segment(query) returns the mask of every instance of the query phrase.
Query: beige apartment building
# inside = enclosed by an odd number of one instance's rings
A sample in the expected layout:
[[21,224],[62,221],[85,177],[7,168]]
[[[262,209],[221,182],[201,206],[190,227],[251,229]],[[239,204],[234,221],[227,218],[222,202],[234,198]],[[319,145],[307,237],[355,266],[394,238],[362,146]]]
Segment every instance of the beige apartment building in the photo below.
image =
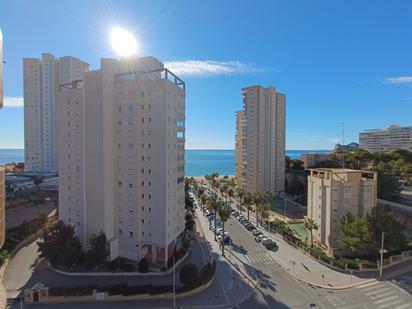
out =
[[57,144],[59,164],[59,216],[65,223],[72,224],[87,249],[89,236],[103,231],[108,239],[111,259],[122,257],[137,261],[144,257],[153,265],[164,266],[180,241],[180,237],[184,229],[184,154],[185,132],[185,83],[164,67],[163,63],[152,57],[138,58],[102,59],[100,69],[84,73],[82,79],[59,85],[57,117]]
[[309,168],[314,166],[320,162],[332,159],[337,155],[333,154],[323,154],[311,153],[307,153],[305,154],[301,154],[300,160],[303,162],[305,168]]
[[237,182],[240,187],[245,187],[246,185],[245,179],[246,173],[246,151],[242,151],[245,147],[246,140],[243,133],[244,119],[244,111],[236,111],[236,122],[235,145],[236,152],[235,165],[235,169]]
[[327,248],[328,252],[332,254],[340,249],[339,239],[340,235],[339,227],[341,218],[349,213],[360,216],[364,216],[372,210],[377,204],[377,172],[346,169],[336,169],[322,168],[320,169],[311,169],[308,179],[308,196],[307,217],[314,220],[318,226],[318,230],[313,230],[313,240]]
[[55,58],[52,54],[43,53],[41,59],[35,58],[23,58],[23,64],[24,86],[24,104],[25,160],[25,171],[29,172],[50,173],[57,173],[56,136],[55,128],[56,106],[57,93],[59,84],[81,79],[85,71],[88,71],[88,66],[85,62],[73,57],[67,57]]
[[237,120],[236,131],[236,173],[237,181],[243,189],[249,192],[261,192],[270,191],[275,195],[284,190],[285,174],[285,125],[286,103],[286,94],[278,93],[274,87],[251,86],[242,89],[243,101],[243,110],[236,113]]
[[[5,171],[4,166],[0,165],[0,248],[3,246],[5,239],[6,222],[5,221]],[[3,51],[2,36],[2,32],[0,28],[0,111],[3,106]]]
[[412,126],[406,127],[402,127],[398,125],[392,125],[386,129],[377,129],[367,130],[359,134],[359,140],[360,148],[366,150],[370,152],[382,152],[389,153],[395,150],[400,149],[412,151]]

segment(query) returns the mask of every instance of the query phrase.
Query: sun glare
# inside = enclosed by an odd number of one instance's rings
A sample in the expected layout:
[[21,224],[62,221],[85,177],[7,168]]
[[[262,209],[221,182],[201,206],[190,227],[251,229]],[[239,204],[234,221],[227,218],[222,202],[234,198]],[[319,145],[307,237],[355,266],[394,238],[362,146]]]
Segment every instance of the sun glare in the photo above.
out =
[[113,28],[111,32],[111,39],[112,47],[116,53],[122,57],[127,57],[136,54],[137,50],[137,43],[135,38],[133,34],[121,28]]

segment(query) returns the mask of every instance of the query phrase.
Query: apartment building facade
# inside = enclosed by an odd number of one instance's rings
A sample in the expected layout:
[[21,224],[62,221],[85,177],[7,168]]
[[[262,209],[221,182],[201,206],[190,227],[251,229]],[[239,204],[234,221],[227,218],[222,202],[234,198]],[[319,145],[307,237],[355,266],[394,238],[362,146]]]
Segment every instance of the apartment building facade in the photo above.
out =
[[59,185],[59,216],[64,222],[74,225],[77,234],[86,248],[91,235],[102,231],[108,239],[111,259],[122,257],[137,261],[144,257],[153,265],[164,266],[178,244],[184,228],[184,153],[185,131],[185,84],[159,61],[152,57],[141,58],[101,59],[101,69],[85,73],[83,79],[61,84],[59,88],[57,117],[58,121]]
[[236,111],[236,125],[235,142],[236,156],[235,161],[235,165],[236,179],[240,187],[245,187],[246,185],[245,179],[246,173],[246,152],[245,145],[246,141],[244,133],[244,111]]
[[379,129],[367,130],[359,134],[359,140],[360,148],[366,150],[370,152],[380,152],[389,153],[395,150],[400,149],[412,151],[412,126],[404,127],[397,125],[392,125],[386,129]]
[[59,59],[48,53],[43,53],[41,59],[35,58],[23,58],[23,64],[24,86],[24,109],[25,155],[25,170],[29,172],[52,173],[57,173],[56,138],[56,104],[58,87],[61,82],[67,82],[82,78],[84,72],[88,70],[88,66],[85,62],[73,57],[63,57]]
[[236,142],[236,171],[237,181],[243,189],[249,192],[261,192],[270,191],[275,195],[284,190],[285,174],[285,126],[286,104],[286,95],[278,92],[274,87],[251,86],[242,89],[243,101],[243,110],[237,113]]
[[336,169],[323,168],[319,169],[310,169],[310,174],[308,178],[308,196],[307,217],[314,220],[319,228],[313,231],[313,241],[323,245],[331,255],[342,249],[339,243],[339,239],[341,235],[339,228],[341,218],[349,213],[359,216],[364,216],[372,210],[377,204],[377,172],[346,169]]
[[320,162],[333,159],[336,155],[332,154],[321,154],[311,153],[307,153],[305,154],[301,154],[300,160],[303,162],[305,168],[308,168],[313,167]]
[[[6,227],[5,216],[5,171],[4,166],[0,165],[0,249],[3,245],[5,240],[5,231]],[[2,32],[0,28],[0,111],[3,106],[3,51],[2,36]]]

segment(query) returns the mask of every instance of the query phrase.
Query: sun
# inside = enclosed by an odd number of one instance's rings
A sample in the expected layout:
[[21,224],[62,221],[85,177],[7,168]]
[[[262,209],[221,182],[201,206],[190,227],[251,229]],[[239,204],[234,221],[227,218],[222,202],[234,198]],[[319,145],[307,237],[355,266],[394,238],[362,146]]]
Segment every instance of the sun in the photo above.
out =
[[136,54],[137,50],[137,43],[135,38],[133,34],[121,28],[115,28],[111,29],[111,35],[110,33],[112,47],[116,53],[122,57],[128,57],[133,55]]

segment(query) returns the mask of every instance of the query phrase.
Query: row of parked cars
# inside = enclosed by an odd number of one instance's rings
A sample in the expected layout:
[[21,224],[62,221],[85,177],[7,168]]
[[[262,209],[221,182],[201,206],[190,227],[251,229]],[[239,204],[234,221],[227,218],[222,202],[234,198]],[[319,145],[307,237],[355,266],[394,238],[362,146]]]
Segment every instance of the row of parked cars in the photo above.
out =
[[216,217],[216,216],[212,211],[208,210],[206,210],[205,214],[209,222],[209,228],[213,231],[214,231],[216,227],[217,240],[222,244],[226,245],[230,244],[231,238],[230,240],[230,235],[228,231],[223,232],[223,225],[220,219]]
[[266,236],[259,230],[245,217],[238,211],[237,210],[233,210],[231,214],[234,217],[248,230],[252,232],[252,236],[253,235],[256,242],[260,242],[267,248],[265,249],[271,250],[278,246],[277,245],[276,242],[275,242]]

